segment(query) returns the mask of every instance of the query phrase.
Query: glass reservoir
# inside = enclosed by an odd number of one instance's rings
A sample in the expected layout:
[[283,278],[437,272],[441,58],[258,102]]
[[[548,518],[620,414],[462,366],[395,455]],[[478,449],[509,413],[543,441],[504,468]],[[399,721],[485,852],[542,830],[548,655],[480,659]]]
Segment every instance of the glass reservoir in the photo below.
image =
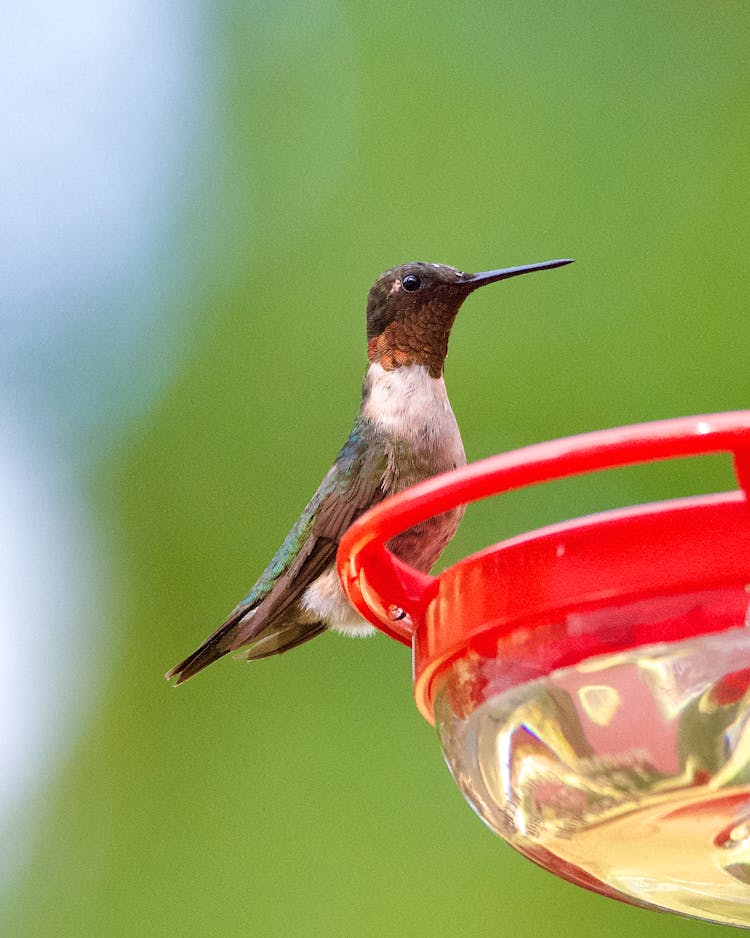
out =
[[[750,922],[750,734],[747,727],[750,710],[750,632],[739,630],[721,635],[603,655],[491,695],[468,714],[462,710],[469,685],[501,686],[508,681],[496,660],[472,656],[453,665],[436,697],[435,716],[446,758],[465,797],[486,824],[524,854],[566,878],[607,895],[724,922]],[[720,594],[695,598],[695,602],[721,602]],[[700,614],[698,604],[686,614]]]

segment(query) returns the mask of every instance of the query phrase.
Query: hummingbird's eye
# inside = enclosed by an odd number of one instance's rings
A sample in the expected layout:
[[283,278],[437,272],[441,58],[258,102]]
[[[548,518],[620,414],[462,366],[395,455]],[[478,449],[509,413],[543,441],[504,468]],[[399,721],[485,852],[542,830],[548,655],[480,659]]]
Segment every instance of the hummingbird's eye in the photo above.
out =
[[408,292],[416,292],[421,286],[421,282],[419,277],[415,274],[407,274],[402,279],[402,288]]

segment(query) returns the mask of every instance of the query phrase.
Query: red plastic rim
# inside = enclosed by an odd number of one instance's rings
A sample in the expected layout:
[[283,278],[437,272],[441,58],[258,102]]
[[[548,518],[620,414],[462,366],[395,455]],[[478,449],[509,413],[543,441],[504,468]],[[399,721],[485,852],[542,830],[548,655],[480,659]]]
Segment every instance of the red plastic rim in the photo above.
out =
[[[415,698],[425,718],[433,721],[433,700],[438,676],[460,655],[488,635],[545,624],[565,610],[590,608],[618,601],[728,586],[742,589],[750,579],[750,410],[641,424],[552,441],[486,459],[433,478],[382,502],[355,522],[343,537],[338,554],[338,572],[349,599],[362,615],[382,631],[413,649]],[[413,525],[456,506],[529,485],[593,471],[646,462],[721,452],[733,454],[739,490],[617,510],[568,522],[517,537],[475,554],[432,578],[408,566],[385,548],[390,539]],[[406,611],[408,618],[394,618],[394,609]],[[562,660],[576,652],[562,648]]]

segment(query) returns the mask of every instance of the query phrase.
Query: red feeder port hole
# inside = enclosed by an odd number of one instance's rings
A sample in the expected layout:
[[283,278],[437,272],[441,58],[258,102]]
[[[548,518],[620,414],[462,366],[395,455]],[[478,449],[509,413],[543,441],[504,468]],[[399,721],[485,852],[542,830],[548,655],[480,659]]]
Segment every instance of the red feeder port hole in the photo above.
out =
[[[519,851],[556,874],[594,891],[639,905],[737,925],[750,925],[750,511],[750,410],[641,424],[549,442],[486,459],[434,478],[388,499],[358,519],[343,537],[338,554],[339,576],[353,606],[380,630],[412,648],[415,699],[420,712],[438,728],[446,760],[466,798],[485,823]],[[580,518],[514,537],[468,557],[434,577],[416,571],[387,551],[394,535],[458,505],[527,486],[583,473],[653,461],[723,452],[733,454],[738,490],[631,507]]]

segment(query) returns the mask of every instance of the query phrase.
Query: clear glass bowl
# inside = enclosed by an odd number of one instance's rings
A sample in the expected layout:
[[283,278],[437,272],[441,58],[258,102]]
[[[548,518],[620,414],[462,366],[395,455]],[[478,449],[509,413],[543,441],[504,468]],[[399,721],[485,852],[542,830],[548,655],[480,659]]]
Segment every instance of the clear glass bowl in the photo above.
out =
[[527,660],[522,652],[515,673],[504,654],[491,658],[472,653],[454,662],[436,696],[436,722],[447,762],[461,790],[481,819],[520,852],[569,880],[609,896],[648,907],[656,907],[727,923],[750,924],[750,633],[745,627],[674,643],[645,646],[592,658],[537,678],[525,672]]

